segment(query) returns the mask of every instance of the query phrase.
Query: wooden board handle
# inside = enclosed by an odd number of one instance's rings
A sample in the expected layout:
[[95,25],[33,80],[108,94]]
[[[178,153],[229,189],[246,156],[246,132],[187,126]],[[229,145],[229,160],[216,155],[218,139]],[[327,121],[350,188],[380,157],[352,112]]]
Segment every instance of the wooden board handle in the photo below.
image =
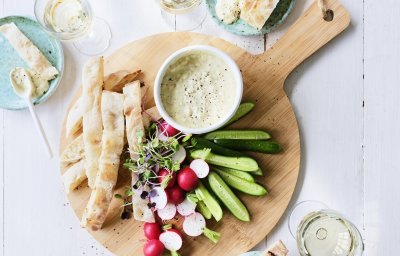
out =
[[263,60],[258,63],[265,63],[264,67],[270,72],[276,74],[277,78],[285,80],[288,75],[301,63],[307,58],[347,28],[350,23],[350,16],[347,10],[342,6],[338,0],[325,0],[327,8],[333,11],[333,20],[329,21],[324,20],[322,12],[320,8],[316,2],[301,16],[275,44],[271,49],[258,57]]

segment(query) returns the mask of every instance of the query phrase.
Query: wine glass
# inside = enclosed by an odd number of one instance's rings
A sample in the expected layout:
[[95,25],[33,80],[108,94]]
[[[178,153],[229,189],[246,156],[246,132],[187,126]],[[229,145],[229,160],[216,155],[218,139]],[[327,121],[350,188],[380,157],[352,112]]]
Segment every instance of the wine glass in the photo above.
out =
[[362,256],[364,249],[364,244],[360,232],[355,226],[339,213],[331,209],[321,202],[309,200],[301,202],[294,206],[288,218],[288,227],[290,232],[293,237],[297,241],[297,245],[300,255],[305,256]]
[[200,27],[206,18],[207,12],[204,0],[158,0],[161,7],[161,14],[166,23],[176,31],[191,31],[196,29]]
[[105,51],[109,46],[111,38],[111,31],[107,22],[100,18],[93,16],[92,8],[87,0],[36,0],[34,8],[36,18],[39,23],[47,32],[61,40],[74,41],[74,45],[77,50],[86,55],[97,55]]

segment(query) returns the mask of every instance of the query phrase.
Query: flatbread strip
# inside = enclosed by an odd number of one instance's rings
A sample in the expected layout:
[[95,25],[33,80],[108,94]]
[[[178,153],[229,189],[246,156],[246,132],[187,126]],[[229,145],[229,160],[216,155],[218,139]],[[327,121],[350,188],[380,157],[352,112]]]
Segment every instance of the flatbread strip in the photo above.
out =
[[265,23],[269,18],[280,0],[243,0],[243,4],[242,6],[240,18],[250,25],[260,30],[261,30]]
[[285,245],[284,244],[281,240],[279,240],[273,244],[268,248],[267,249],[262,255],[263,256],[286,256],[289,252]]
[[161,119],[162,117],[158,111],[157,107],[155,106],[153,107],[152,107],[143,111],[142,116],[143,125],[146,129],[150,126],[150,122],[153,121],[157,121]]
[[[128,146],[131,158],[135,160],[138,156],[135,152],[139,151],[139,146],[141,139],[138,135],[142,134],[144,137],[144,130],[143,121],[141,113],[142,112],[141,105],[141,98],[140,81],[135,81],[123,87],[124,101],[124,112],[126,123],[126,133],[128,142]],[[155,222],[154,215],[152,211],[148,206],[149,200],[141,198],[142,190],[149,191],[149,187],[145,187],[136,189],[133,189],[132,201],[133,213],[134,219],[137,220],[147,222]],[[134,172],[132,172],[132,183],[135,184],[138,178],[137,174]]]
[[[66,191],[69,193],[78,187],[87,177],[85,172],[84,163],[84,149],[83,136],[81,135],[71,142],[63,152],[60,158],[60,161],[65,164],[75,163],[67,169],[63,176],[63,180]],[[144,219],[148,222],[154,222],[154,217],[151,211],[140,211],[140,204],[144,204],[146,202],[140,199],[140,194],[142,194],[138,192],[135,199],[132,199],[136,206],[135,216],[139,216]],[[155,106],[146,110],[145,110],[142,116],[144,126],[145,130],[149,125],[151,121],[157,121],[162,118]],[[147,201],[145,206],[147,207]]]
[[110,74],[105,77],[104,80],[104,89],[107,90],[117,92],[121,92],[124,86],[129,83],[133,82],[136,78],[141,72],[141,70],[138,70],[131,72],[125,70],[121,70]]
[[84,165],[84,159],[79,160],[81,161],[75,163],[70,167],[69,167],[63,175],[62,178],[66,192],[68,194],[75,189],[87,178],[86,175]]
[[30,68],[40,75],[41,79],[48,80],[54,79],[58,72],[57,70],[31,41],[24,35],[14,23],[8,23],[0,26],[0,31],[14,48],[18,53],[23,60],[27,63]]
[[[130,72],[123,70],[107,75],[104,79],[104,89],[117,92],[121,92],[124,85],[133,81],[142,71],[138,70]],[[82,117],[83,113],[81,103],[81,96],[74,104],[69,111],[67,116],[66,131],[66,138],[78,132],[82,127]],[[145,91],[142,89],[142,96],[144,96]]]
[[86,174],[88,178],[88,183],[91,188],[93,188],[98,168],[98,163],[101,151],[102,126],[101,105],[102,92],[104,68],[103,65],[104,62],[103,57],[95,57],[87,62],[83,68],[82,95],[81,101],[83,112],[83,135],[85,154],[85,164]]
[[83,158],[84,158],[84,147],[83,136],[81,135],[76,138],[69,144],[67,146],[62,153],[60,157],[60,162],[64,164],[70,164],[75,163],[79,161]]
[[141,98],[140,81],[135,81],[123,87],[124,101],[124,113],[126,121],[126,133],[128,142],[128,146],[131,158],[134,160],[139,156],[134,152],[138,152],[139,148],[138,146],[142,140],[140,136],[144,136],[144,130],[142,117],[141,112],[142,112],[141,103]]
[[91,195],[82,218],[82,226],[96,230],[100,229],[105,220],[110,203],[113,197],[113,189],[116,185],[121,154],[123,149],[124,125],[123,105],[124,97],[122,94],[104,91],[102,95],[102,104],[101,108],[103,124],[104,128],[103,132],[101,154],[99,164],[99,169]]
[[75,101],[75,102],[69,111],[67,116],[66,125],[66,137],[68,137],[78,132],[82,127],[83,111],[82,112],[81,96],[79,99]]

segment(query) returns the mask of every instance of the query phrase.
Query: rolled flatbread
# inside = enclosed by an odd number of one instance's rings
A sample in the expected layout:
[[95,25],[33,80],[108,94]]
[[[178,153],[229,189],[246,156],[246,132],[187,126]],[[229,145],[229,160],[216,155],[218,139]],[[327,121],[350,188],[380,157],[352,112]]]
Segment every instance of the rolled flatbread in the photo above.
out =
[[[137,159],[138,155],[136,152],[140,151],[139,145],[142,139],[140,135],[144,136],[144,130],[142,114],[140,81],[135,81],[123,87],[124,101],[124,112],[126,123],[126,133],[130,155],[133,160]],[[132,202],[134,220],[149,222],[155,222],[154,215],[152,209],[148,207],[149,199],[141,199],[141,195],[144,190],[149,192],[149,187],[145,186],[137,189],[133,189]],[[136,173],[132,171],[132,183],[135,184],[138,178]]]
[[104,129],[103,131],[101,153],[99,164],[99,169],[90,198],[83,215],[81,223],[83,227],[87,227],[93,230],[97,230],[101,228],[105,220],[110,203],[113,197],[113,189],[116,185],[121,154],[123,149],[124,127],[124,122],[123,107],[124,95],[117,93],[104,91],[102,97],[102,103],[101,110]]
[[88,178],[88,183],[91,188],[93,188],[98,169],[99,159],[101,151],[102,126],[101,105],[102,92],[104,68],[103,65],[103,57],[95,57],[87,62],[83,68],[82,95],[81,101],[83,113],[83,136],[85,155],[85,164],[86,174]]
[[84,145],[83,136],[81,135],[76,138],[69,144],[67,146],[62,153],[60,157],[60,162],[64,164],[70,164],[75,163],[83,159],[85,154],[84,149]]
[[83,114],[81,102],[81,98],[79,98],[73,105],[69,111],[67,116],[66,127],[66,137],[68,137],[76,133],[82,128],[82,122]]
[[[133,81],[142,71],[138,70],[130,73],[127,71],[120,71],[113,73],[109,75],[104,78],[104,86],[103,86],[106,90],[118,92],[122,92],[122,88],[125,84]],[[66,138],[74,134],[79,131],[82,127],[83,111],[80,103],[82,97],[80,97],[74,104],[71,108],[68,113],[66,127]],[[145,92],[142,86],[141,92],[142,90],[142,96],[144,97]]]
[[55,78],[58,73],[57,69],[53,66],[37,47],[24,35],[14,23],[8,23],[0,26],[0,31],[18,53],[22,59],[26,62],[29,67],[39,75],[44,80],[50,80]]
[[146,130],[149,126],[151,121],[155,122],[156,121],[160,120],[162,118],[156,106],[155,106],[153,107],[152,107],[143,111],[142,116],[143,125]]
[[279,1],[280,0],[243,0],[243,3],[241,7],[241,11],[240,18],[250,25],[260,30],[261,30],[265,23],[269,18],[276,7]]
[[121,70],[110,74],[105,77],[104,80],[104,89],[106,90],[118,92],[122,92],[122,88],[127,84],[133,82],[136,78],[141,72],[141,70],[138,70],[131,72],[125,70]]
[[141,94],[140,85],[140,81],[135,81],[123,87],[124,101],[124,112],[126,123],[126,133],[128,142],[128,146],[131,158],[134,160],[136,160],[138,156],[139,146],[144,135],[144,130],[142,117]]
[[62,175],[62,179],[64,184],[65,189],[67,193],[68,194],[75,189],[87,178],[86,175],[84,165],[84,160],[82,159],[81,161],[77,162],[67,169],[65,173]]

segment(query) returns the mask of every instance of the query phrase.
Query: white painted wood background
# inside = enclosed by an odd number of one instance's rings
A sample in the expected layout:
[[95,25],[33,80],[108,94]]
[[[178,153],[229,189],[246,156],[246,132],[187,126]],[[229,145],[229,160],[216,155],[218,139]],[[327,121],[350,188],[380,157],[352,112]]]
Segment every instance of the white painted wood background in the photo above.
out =
[[[293,105],[299,122],[302,144],[302,156],[301,173],[296,191],[291,204],[308,199],[320,200],[342,213],[358,226],[364,237],[366,246],[365,255],[396,255],[400,249],[400,222],[398,215],[400,208],[398,186],[400,175],[396,161],[399,156],[400,128],[400,75],[398,62],[400,58],[399,0],[378,1],[370,0],[341,0],[352,15],[352,23],[349,29],[295,70],[286,83],[286,90]],[[12,111],[0,110],[0,203],[1,207],[0,216],[0,255],[12,256],[27,255],[111,255],[108,251],[99,244],[84,230],[79,227],[79,222],[69,205],[63,190],[56,158],[49,161],[34,128],[28,111]],[[96,15],[105,18],[111,25],[113,37],[109,53],[130,41],[149,35],[172,30],[162,20],[156,2],[149,0],[97,0],[92,2]],[[57,91],[48,101],[36,108],[54,150],[58,150],[61,125],[68,103],[80,80],[80,70],[87,57],[80,55],[69,43],[64,43],[65,55],[65,70],[64,77]],[[308,6],[312,0],[297,0],[295,10],[284,25],[266,37],[242,37],[231,35],[217,27],[209,16],[198,31],[224,38],[256,54],[271,46]],[[0,17],[11,15],[25,15],[33,17],[33,0],[0,0]],[[262,248],[278,239],[283,239],[291,251],[290,255],[297,255],[295,244],[287,229],[287,216],[284,216],[273,232],[257,248]]]

